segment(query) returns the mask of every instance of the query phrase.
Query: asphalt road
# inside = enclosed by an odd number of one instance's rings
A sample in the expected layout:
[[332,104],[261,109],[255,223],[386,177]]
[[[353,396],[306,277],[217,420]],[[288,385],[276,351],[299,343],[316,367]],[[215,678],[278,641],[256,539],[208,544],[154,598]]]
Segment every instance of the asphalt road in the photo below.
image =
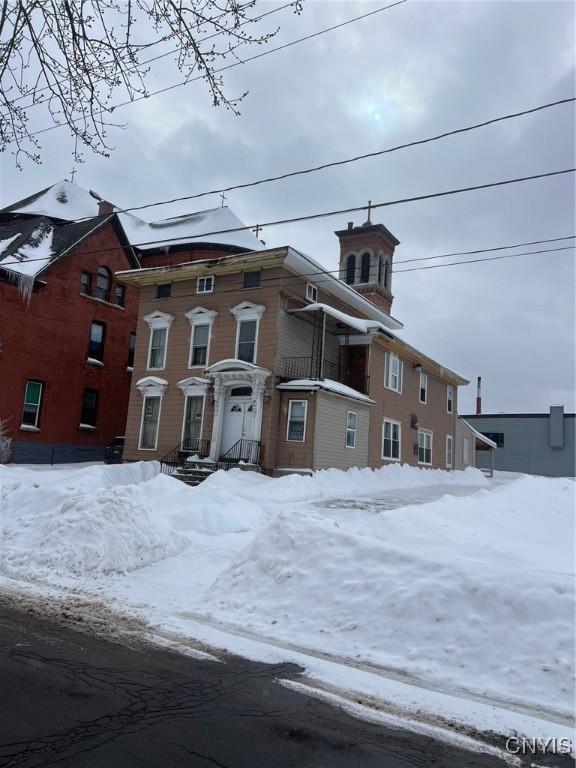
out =
[[389,730],[351,718],[342,711],[277,685],[276,677],[296,678],[300,671],[292,665],[270,666],[231,657],[222,662],[200,661],[146,645],[129,647],[74,631],[43,619],[2,606],[0,618],[0,764],[3,768],[53,766],[80,768],[303,768],[484,768],[505,765],[493,757],[466,752],[404,731]]

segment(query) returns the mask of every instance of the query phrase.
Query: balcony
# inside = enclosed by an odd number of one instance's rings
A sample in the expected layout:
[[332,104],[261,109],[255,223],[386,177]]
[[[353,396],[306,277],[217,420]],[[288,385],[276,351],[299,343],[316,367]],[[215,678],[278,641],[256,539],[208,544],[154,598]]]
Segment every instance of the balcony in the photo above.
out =
[[329,379],[343,384],[363,394],[369,394],[369,377],[365,373],[352,370],[348,367],[332,360],[323,359],[320,366],[320,361],[312,357],[291,357],[282,359],[278,375],[286,381],[297,379],[310,379],[314,380]]

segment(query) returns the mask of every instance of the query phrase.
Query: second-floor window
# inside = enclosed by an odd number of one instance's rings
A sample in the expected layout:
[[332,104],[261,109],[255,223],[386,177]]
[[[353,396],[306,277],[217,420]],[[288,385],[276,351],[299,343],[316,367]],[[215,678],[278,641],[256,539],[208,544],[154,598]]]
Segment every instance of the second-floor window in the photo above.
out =
[[304,442],[306,429],[307,400],[290,400],[288,409],[287,430],[286,440],[292,442]]
[[197,293],[200,294],[212,293],[214,289],[214,276],[206,276],[204,277],[199,277],[197,280]]
[[384,386],[389,389],[396,392],[401,393],[402,391],[403,367],[403,363],[397,355],[393,353],[386,353],[385,364]]
[[310,283],[306,283],[306,298],[314,303],[317,302],[318,296],[318,288]]
[[149,354],[148,369],[161,369],[165,368],[166,350],[168,329],[165,327],[163,328],[153,328],[151,331]]
[[192,339],[190,359],[190,367],[206,366],[208,363],[208,351],[210,336],[210,324],[194,324],[192,331]]
[[427,403],[428,383],[428,375],[422,371],[420,371],[419,384],[419,399],[421,403],[425,404]]
[[119,306],[124,307],[125,303],[125,292],[126,290],[124,285],[116,284],[113,291],[113,303]]
[[106,331],[106,327],[104,323],[93,322],[91,326],[88,356],[90,359],[102,362],[104,361],[104,352]]
[[103,266],[98,269],[97,274],[95,296],[104,301],[109,301],[110,296],[111,276],[110,270],[107,267]]
[[237,339],[237,347],[236,358],[245,362],[254,363],[256,358],[256,346],[258,326],[258,321],[254,319],[248,319],[246,320],[239,320],[238,324]]
[[22,418],[21,423],[23,427],[39,428],[40,418],[40,412],[43,390],[43,386],[42,382],[31,380],[26,381]]
[[92,291],[92,277],[91,273],[85,272],[81,272],[80,281],[80,289],[81,293],[87,295],[91,295]]
[[447,413],[451,414],[454,410],[454,387],[451,385],[447,385]]
[[87,426],[96,427],[97,423],[98,399],[98,391],[94,389],[86,388],[83,393],[82,405],[80,421],[82,425]]
[[134,360],[136,345],[136,333],[132,332],[129,337],[129,342],[128,357],[127,366],[132,369],[134,365]]

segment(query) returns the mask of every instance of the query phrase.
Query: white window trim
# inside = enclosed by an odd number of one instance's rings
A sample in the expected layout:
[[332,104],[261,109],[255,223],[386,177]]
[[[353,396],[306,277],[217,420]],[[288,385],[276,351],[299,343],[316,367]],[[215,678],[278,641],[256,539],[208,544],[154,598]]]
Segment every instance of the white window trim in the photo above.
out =
[[[454,389],[453,385],[447,385],[446,400],[446,408],[448,414],[453,414],[454,410]],[[450,394],[451,391],[451,396]],[[451,403],[451,408],[450,406]]]
[[[386,351],[384,371],[384,387],[389,390],[402,395],[403,387],[403,360],[395,353]],[[391,368],[390,363],[392,358],[398,359],[398,382],[399,388],[395,388],[390,385],[391,373],[390,375]]]
[[[307,414],[308,400],[289,400],[288,403],[287,421],[286,430],[286,442],[304,443],[306,441],[307,421]],[[289,439],[290,417],[292,408],[292,404],[304,403],[304,423],[303,436],[302,440]]]
[[[169,334],[171,326],[174,320],[174,316],[160,311],[156,311],[143,318],[150,328],[146,370],[164,370],[166,366],[167,353],[169,338]],[[163,363],[162,366],[150,367],[150,360],[153,330],[166,329],[166,337],[164,349]]]
[[[204,275],[197,278],[197,282],[196,291],[197,294],[209,294],[213,293],[214,289],[215,280],[214,275]],[[200,290],[200,280],[211,280],[211,286],[210,290]]]
[[[351,411],[346,411],[345,434],[345,448],[350,449],[356,449],[356,439],[357,435],[358,421],[357,412]],[[355,425],[353,430],[348,427],[348,415],[353,414],[355,418]],[[348,445],[347,440],[348,432],[353,432],[354,438],[353,445]]]
[[[452,435],[446,435],[446,459],[445,463],[447,468],[452,468],[454,463],[454,440]],[[448,462],[448,446],[450,443],[450,454],[451,460],[452,461]]]
[[[138,450],[145,451],[156,451],[158,445],[160,426],[161,415],[163,399],[163,395],[154,394],[147,392],[143,394],[142,409],[141,416],[140,429],[138,445]],[[143,428],[143,424],[146,402],[146,398],[154,398],[159,396],[160,400],[157,423],[156,438],[154,448],[146,448],[142,447]]]
[[463,437],[462,448],[462,454],[464,467],[469,466],[471,462],[470,461],[470,439],[466,437]]
[[239,341],[240,322],[244,320],[256,320],[256,329],[254,345],[254,359],[250,362],[255,365],[257,361],[258,352],[259,330],[260,320],[266,308],[264,305],[257,305],[250,302],[243,302],[230,309],[231,314],[233,314],[236,319],[235,359],[238,359]]
[[[218,313],[213,310],[209,310],[202,307],[198,307],[184,314],[189,321],[191,328],[188,361],[188,369],[206,369],[210,364],[210,352],[212,332],[212,325]],[[192,365],[192,356],[194,329],[196,325],[208,325],[209,327],[206,361],[205,365]]]
[[[182,424],[181,435],[181,443],[184,443],[185,433],[186,416],[187,406],[187,401],[189,397],[202,397],[202,415],[200,429],[200,437],[197,439],[201,440],[202,438],[205,417],[206,395],[205,389],[200,387],[195,388],[189,386],[186,390],[182,389],[184,396],[184,404]],[[193,390],[197,388],[197,392]]]
[[[397,462],[401,462],[402,452],[402,422],[385,417],[384,416],[382,424],[381,456],[382,460]],[[399,455],[398,458],[385,456],[384,453],[384,429],[386,421],[392,425],[398,425],[398,451]]]
[[[43,382],[34,379],[26,380],[23,404],[22,405],[22,412],[20,429],[31,431],[40,431],[38,425],[41,405],[42,403],[44,386]],[[40,396],[37,405],[37,409],[35,417],[35,423],[32,425],[27,425],[22,422],[23,417],[26,404],[26,394],[29,382],[40,384]]]
[[[433,462],[433,432],[429,430],[425,429],[418,429],[418,464],[424,466],[432,466]],[[426,434],[430,436],[430,462],[420,461],[419,454],[420,439],[420,434]]]
[[[315,303],[317,302],[318,298],[318,287],[309,282],[306,282],[306,299]],[[309,293],[314,294],[309,296]]]
[[[428,386],[429,381],[428,379],[428,375],[425,371],[420,371],[419,378],[419,402],[423,404],[427,404]],[[421,395],[423,387],[425,391],[424,394],[424,399],[421,398]],[[424,378],[425,384],[422,388],[422,382]]]

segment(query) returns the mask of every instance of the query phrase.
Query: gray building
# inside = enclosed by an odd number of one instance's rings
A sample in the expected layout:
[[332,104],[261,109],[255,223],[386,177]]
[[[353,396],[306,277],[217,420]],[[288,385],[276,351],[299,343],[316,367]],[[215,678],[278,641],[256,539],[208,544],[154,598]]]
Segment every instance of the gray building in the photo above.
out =
[[[575,448],[576,418],[574,413],[564,414],[564,406],[551,406],[549,413],[533,414],[486,414],[465,416],[466,421],[475,429],[496,443],[495,468],[499,470],[555,477],[576,477],[576,459]],[[476,452],[476,466],[482,469],[489,468],[490,456],[482,452]]]

